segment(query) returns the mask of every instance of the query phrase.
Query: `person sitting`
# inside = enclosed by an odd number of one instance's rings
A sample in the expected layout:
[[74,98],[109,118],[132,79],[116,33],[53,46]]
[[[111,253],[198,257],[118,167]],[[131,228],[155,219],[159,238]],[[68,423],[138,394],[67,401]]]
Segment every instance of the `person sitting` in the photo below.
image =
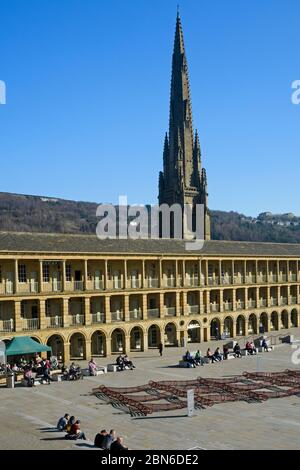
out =
[[123,371],[125,367],[122,355],[121,355],[119,356],[118,356],[116,360],[116,364],[118,365],[119,371]]
[[124,440],[123,439],[123,438],[119,436],[111,445],[110,448],[111,452],[116,453],[128,450],[128,448],[123,445]]
[[76,420],[74,416],[71,416],[68,421],[67,425],[66,426],[66,431],[69,435],[71,432],[72,427]]
[[215,362],[221,362],[223,359],[222,355],[220,351],[220,350],[219,346],[215,351],[213,355],[212,360],[213,364]]
[[204,364],[204,359],[201,355],[200,351],[198,350],[195,355],[194,359],[196,364],[196,365],[200,366],[199,365],[203,366]]
[[70,433],[72,436],[76,436],[76,439],[80,439],[87,440],[85,434],[80,429],[80,421],[79,419],[72,425]]
[[67,429],[67,425],[70,418],[70,416],[67,412],[63,417],[60,418],[57,424],[57,429],[60,431],[66,431]]
[[103,430],[95,436],[94,442],[94,446],[101,449],[104,449],[104,441],[106,437],[108,434],[106,430]]
[[250,345],[252,349],[252,354],[257,354],[257,348],[256,350],[253,340],[250,344]]
[[228,359],[229,349],[228,347],[224,345],[223,348],[223,356],[224,360],[227,360]]
[[92,357],[89,363],[88,362],[88,367],[90,376],[96,376],[97,374],[97,367],[96,363]]
[[235,344],[237,345],[235,345],[233,350],[236,358],[240,358],[242,357],[241,350],[241,349],[238,343]]
[[206,354],[206,358],[210,361],[213,362],[213,354],[210,349],[209,347]]
[[253,354],[253,352],[250,341],[247,341],[245,346],[245,350],[251,355]]
[[195,360],[194,359],[190,353],[191,352],[187,351],[184,357],[184,359],[191,367],[195,368],[196,366]]
[[28,387],[33,387],[34,385],[34,380],[31,368],[27,367],[24,370],[24,378],[25,382]]
[[267,352],[269,351],[269,348],[267,342],[265,338],[263,338],[262,342],[261,347],[264,348],[264,351]]
[[70,365],[69,372],[69,378],[70,380],[74,380],[76,379],[77,369],[77,368],[74,362]]
[[53,380],[50,374],[50,362],[48,361],[42,361],[44,362],[40,364],[43,364],[42,368],[43,380],[47,381],[45,382],[49,384],[53,381]]
[[130,361],[127,355],[125,355],[124,354],[123,359],[124,368],[130,368],[128,369],[133,370],[135,367],[132,362],[131,359]]

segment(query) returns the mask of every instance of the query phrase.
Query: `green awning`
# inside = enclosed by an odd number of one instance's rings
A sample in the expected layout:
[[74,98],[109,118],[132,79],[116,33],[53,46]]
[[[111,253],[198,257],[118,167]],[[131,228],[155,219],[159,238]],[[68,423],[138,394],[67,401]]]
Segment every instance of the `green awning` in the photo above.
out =
[[24,336],[22,337],[16,337],[9,341],[6,345],[6,356],[22,355],[48,351],[50,352],[52,351],[51,347],[41,344],[31,338],[32,337]]

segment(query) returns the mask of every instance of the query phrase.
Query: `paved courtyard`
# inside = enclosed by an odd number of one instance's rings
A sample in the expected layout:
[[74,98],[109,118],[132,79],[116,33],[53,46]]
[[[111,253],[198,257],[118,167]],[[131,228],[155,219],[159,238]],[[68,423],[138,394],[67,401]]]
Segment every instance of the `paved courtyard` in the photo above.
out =
[[[54,383],[37,387],[33,389],[20,387],[14,389],[0,388],[0,449],[90,449],[95,434],[100,430],[114,428],[118,434],[123,436],[127,445],[133,449],[156,449],[185,450],[197,447],[204,449],[300,449],[300,397],[294,397],[270,400],[260,404],[249,404],[242,402],[220,404],[195,413],[195,417],[187,418],[185,410],[155,414],[141,418],[133,418],[126,414],[120,412],[90,394],[91,390],[101,384],[120,387],[144,384],[151,380],[182,380],[192,379],[198,376],[209,377],[220,377],[256,371],[258,362],[257,357],[246,357],[194,369],[180,369],[175,366],[185,350],[177,348],[165,349],[162,359],[156,350],[131,355],[137,370],[108,374],[97,377],[86,377],[83,381]],[[271,372],[300,367],[292,363],[291,358],[294,351],[290,345],[279,345],[273,352],[261,354],[259,370]],[[55,426],[58,417],[67,412],[79,418],[89,441],[72,442],[64,440],[63,435],[48,428]],[[215,347],[216,343],[198,345],[203,353],[208,346]],[[110,363],[109,358],[96,361],[100,364]],[[293,329],[293,334],[300,339],[300,330]],[[192,351],[199,347],[193,344]]]

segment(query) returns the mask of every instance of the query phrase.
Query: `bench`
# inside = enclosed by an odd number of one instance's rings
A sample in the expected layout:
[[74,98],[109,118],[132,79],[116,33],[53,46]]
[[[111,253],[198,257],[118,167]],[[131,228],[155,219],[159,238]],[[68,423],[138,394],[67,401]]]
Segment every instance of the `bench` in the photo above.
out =
[[227,355],[227,360],[230,360],[235,359],[235,353],[231,352],[230,351]]
[[[107,373],[107,369],[108,370],[106,366],[98,366],[96,372],[94,376],[98,376]],[[90,372],[88,368],[84,369],[82,369],[82,372],[84,376],[90,376]]]
[[116,364],[108,364],[107,367],[107,371],[110,372],[115,372],[119,371],[119,366]]
[[[257,348],[258,352],[262,353],[265,352],[266,352],[264,348],[264,347],[261,346]],[[273,346],[268,346],[268,352],[274,351],[272,350],[274,349]]]

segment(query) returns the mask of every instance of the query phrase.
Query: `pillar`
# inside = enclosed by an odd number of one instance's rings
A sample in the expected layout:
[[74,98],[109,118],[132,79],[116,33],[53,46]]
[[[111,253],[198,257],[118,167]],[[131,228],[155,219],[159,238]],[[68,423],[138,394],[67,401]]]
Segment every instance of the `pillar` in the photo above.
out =
[[65,292],[66,290],[66,262],[64,259],[62,262],[62,292]]
[[14,329],[17,333],[18,332],[22,331],[22,327],[21,310],[21,301],[15,301],[14,304]]
[[224,293],[223,289],[220,289],[219,294],[219,311],[222,313],[224,310],[224,301],[223,297]]
[[142,280],[141,287],[144,288],[146,287],[146,283],[145,268],[145,261],[143,258],[142,263]]
[[210,305],[210,291],[207,290],[206,293],[206,313],[209,314],[211,310]]
[[236,311],[236,289],[232,289],[232,310],[235,311]]
[[185,287],[186,280],[185,265],[185,260],[182,260],[182,287]]
[[256,287],[256,308],[259,308],[260,306],[260,302],[259,289],[260,291],[259,287]]
[[91,340],[86,340],[85,343],[85,358],[86,360],[90,360],[91,356],[92,358],[91,344]]
[[107,290],[109,286],[108,283],[108,262],[106,258],[104,261],[104,289]]
[[248,309],[248,297],[249,299],[248,292],[248,288],[245,288],[244,291],[244,295],[245,309]]
[[69,298],[63,298],[63,307],[62,311],[63,317],[63,326],[66,327],[70,326],[69,309]]
[[182,292],[182,315],[188,315],[187,302],[187,292]]
[[86,258],[84,261],[84,290],[87,291],[88,289],[88,262]]
[[176,288],[179,287],[178,271],[178,260],[175,260],[175,286]]
[[164,318],[164,293],[161,293],[160,291],[159,296],[159,304],[160,314],[160,318]]
[[271,289],[268,285],[267,288],[267,307],[270,307],[271,305],[270,291]]
[[280,286],[277,286],[277,292],[278,306],[281,306],[281,293]]
[[147,332],[143,334],[143,350],[144,352],[148,351],[148,334]]
[[128,260],[124,259],[124,272],[123,287],[125,289],[127,289],[127,281],[128,283],[127,276],[127,261]]
[[128,354],[129,356],[130,352],[130,335],[125,335],[125,354]]
[[235,282],[235,269],[234,260],[232,260],[232,284],[236,283]]
[[39,327],[42,331],[43,330],[47,328],[46,321],[46,315],[45,306],[46,300],[42,299],[40,299],[39,302]]
[[19,260],[15,259],[14,264],[14,293],[18,293],[18,261]]
[[208,278],[208,260],[205,260],[205,283],[207,287],[209,285]]
[[219,285],[222,285],[223,284],[222,275],[222,262],[223,261],[219,260]]
[[204,299],[203,301],[204,292],[200,290],[199,291],[199,313],[202,314],[204,313]]
[[159,276],[158,282],[158,286],[161,288],[163,286],[162,271],[162,259],[159,259],[159,265],[158,278]]
[[85,321],[85,325],[88,326],[92,324],[91,309],[91,299],[90,297],[86,297],[85,299],[84,297],[84,309]]
[[111,319],[110,302],[110,298],[111,297],[107,296],[105,298],[105,313],[106,323],[111,323]]
[[176,297],[176,315],[178,318],[181,314],[180,303],[180,293],[179,291],[175,293]]
[[236,328],[237,318],[236,316],[233,320],[232,331],[233,338],[235,338],[237,336],[236,332]]
[[43,261],[41,260],[39,260],[39,292],[43,293]]
[[123,301],[124,311],[124,320],[125,322],[129,322],[130,321],[129,304],[129,295],[124,295]]
[[66,364],[70,362],[70,343],[68,342],[64,342],[63,346],[64,354],[64,363]]
[[143,320],[147,320],[148,319],[148,315],[147,300],[147,294],[143,294],[142,297],[142,306],[143,316]]
[[109,336],[105,336],[106,346],[105,351],[106,349],[106,357],[111,356],[111,337]]

